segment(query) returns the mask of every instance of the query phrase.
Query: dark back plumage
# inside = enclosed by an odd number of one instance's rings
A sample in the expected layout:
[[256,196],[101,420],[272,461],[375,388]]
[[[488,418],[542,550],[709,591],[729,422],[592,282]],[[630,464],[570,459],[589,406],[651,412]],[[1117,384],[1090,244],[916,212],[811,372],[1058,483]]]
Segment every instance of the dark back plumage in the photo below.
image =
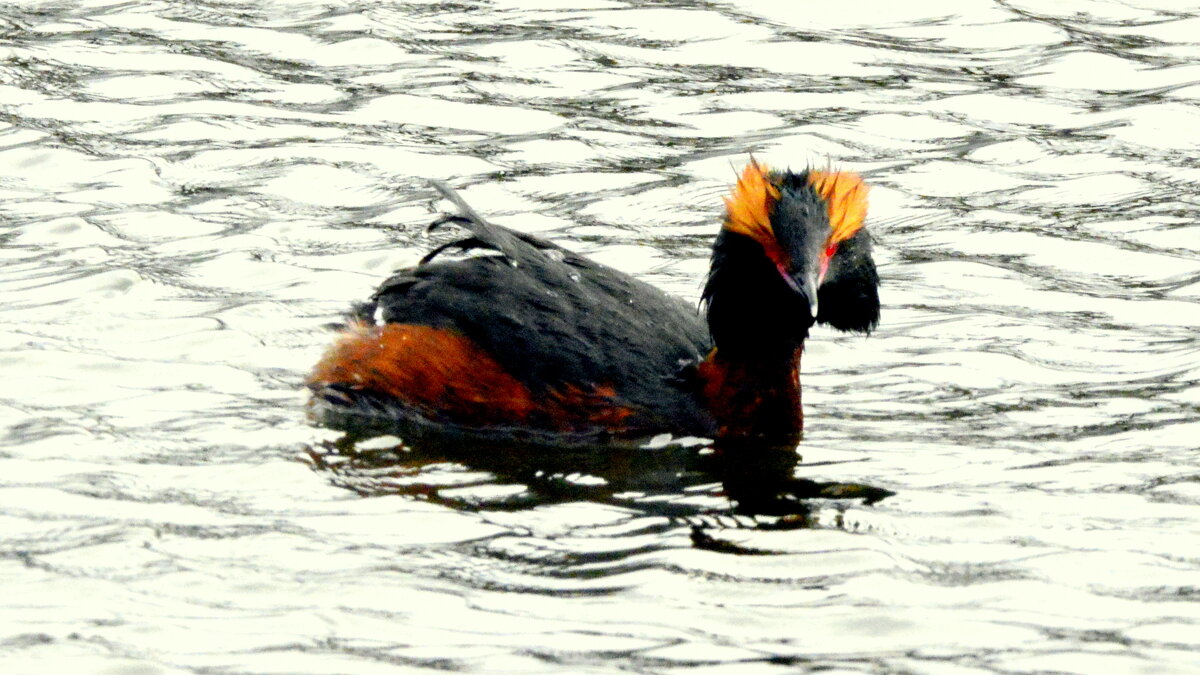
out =
[[[460,213],[438,221],[462,226],[471,236],[438,248],[415,267],[397,271],[358,312],[365,322],[416,323],[458,331],[492,356],[506,370],[539,395],[567,385],[587,389],[602,387],[618,391],[621,403],[635,409],[640,426],[662,426],[666,420],[687,421],[683,429],[697,434],[712,433],[711,421],[698,414],[692,394],[672,384],[683,366],[699,361],[711,347],[711,338],[696,308],[624,273],[587,259],[547,241],[488,222],[473,211],[447,185],[435,184],[445,197],[457,205]],[[440,260],[437,255],[449,249],[494,251],[457,260]]]

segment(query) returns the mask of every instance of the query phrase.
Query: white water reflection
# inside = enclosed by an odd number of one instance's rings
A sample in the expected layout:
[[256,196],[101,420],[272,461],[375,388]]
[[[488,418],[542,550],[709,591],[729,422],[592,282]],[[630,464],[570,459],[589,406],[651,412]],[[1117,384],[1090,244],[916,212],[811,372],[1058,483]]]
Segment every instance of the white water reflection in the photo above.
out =
[[[1200,239],[1197,235],[1197,16],[1175,3],[877,2],[847,6],[739,0],[731,5],[496,1],[464,4],[194,3],[0,4],[0,361],[8,385],[0,396],[0,562],[4,572],[0,649],[6,671],[363,672],[426,668],[526,672],[837,670],[841,672],[1194,672],[1197,655],[1200,475]],[[801,529],[732,511],[713,483],[687,483],[647,469],[628,485],[565,469],[537,474],[432,455],[347,457],[321,449],[335,434],[305,424],[299,382],[330,337],[323,327],[396,267],[411,264],[446,235],[423,233],[438,208],[424,179],[448,179],[495,221],[556,240],[686,297],[697,296],[725,188],[749,153],[775,165],[843,165],[868,176],[884,306],[881,329],[869,339],[817,331],[805,356],[805,477],[885,486],[898,494],[872,506],[818,500]]]

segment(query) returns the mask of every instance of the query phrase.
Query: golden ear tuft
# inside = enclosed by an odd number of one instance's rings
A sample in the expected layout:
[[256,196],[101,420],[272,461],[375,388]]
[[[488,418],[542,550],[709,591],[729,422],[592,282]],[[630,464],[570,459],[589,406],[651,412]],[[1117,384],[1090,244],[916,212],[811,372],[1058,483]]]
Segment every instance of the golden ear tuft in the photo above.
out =
[[824,199],[827,205],[831,230],[830,243],[835,244],[850,238],[862,228],[867,212],[869,187],[856,172],[833,172],[811,171],[808,180],[813,189]]
[[770,216],[780,195],[779,189],[770,180],[768,176],[769,168],[752,159],[742,173],[730,196],[725,198],[727,212],[724,228],[750,237],[762,244],[769,254],[779,248],[770,221]]

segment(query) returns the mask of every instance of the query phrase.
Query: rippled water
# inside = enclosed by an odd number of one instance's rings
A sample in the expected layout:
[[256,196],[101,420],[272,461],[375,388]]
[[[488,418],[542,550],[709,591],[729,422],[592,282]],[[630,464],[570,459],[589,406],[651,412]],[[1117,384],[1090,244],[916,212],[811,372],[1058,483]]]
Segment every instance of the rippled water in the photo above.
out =
[[[372,673],[422,669],[498,672],[1200,672],[1200,102],[1200,13],[1174,1],[845,3],[588,1],[418,3],[0,2],[0,424],[0,655],[4,672]],[[424,178],[450,179],[480,211],[502,223],[543,235],[689,298],[696,298],[727,184],[749,153],[775,165],[833,164],[868,177],[885,309],[879,332],[867,339],[816,330],[803,365],[808,426],[799,476],[880,486],[897,494],[880,502],[817,500],[800,521],[738,514],[712,483],[681,479],[667,450],[607,485],[585,472],[393,451],[387,438],[350,455],[305,421],[300,384],[345,306],[438,241],[422,228],[440,209]]]

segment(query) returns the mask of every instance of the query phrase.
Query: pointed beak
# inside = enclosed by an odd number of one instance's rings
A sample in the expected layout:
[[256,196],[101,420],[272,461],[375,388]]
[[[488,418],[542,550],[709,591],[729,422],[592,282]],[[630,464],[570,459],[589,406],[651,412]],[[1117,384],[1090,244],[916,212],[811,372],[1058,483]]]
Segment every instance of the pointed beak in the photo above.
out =
[[818,315],[819,306],[818,305],[818,281],[816,275],[811,273],[804,276],[800,286],[800,290],[808,300],[810,311],[810,316],[815,320]]
[[784,280],[793,291],[804,296],[808,300],[811,317],[815,320],[818,314],[818,300],[817,289],[819,285],[816,273],[805,273],[794,276],[790,274],[782,266],[778,266],[779,271]]

